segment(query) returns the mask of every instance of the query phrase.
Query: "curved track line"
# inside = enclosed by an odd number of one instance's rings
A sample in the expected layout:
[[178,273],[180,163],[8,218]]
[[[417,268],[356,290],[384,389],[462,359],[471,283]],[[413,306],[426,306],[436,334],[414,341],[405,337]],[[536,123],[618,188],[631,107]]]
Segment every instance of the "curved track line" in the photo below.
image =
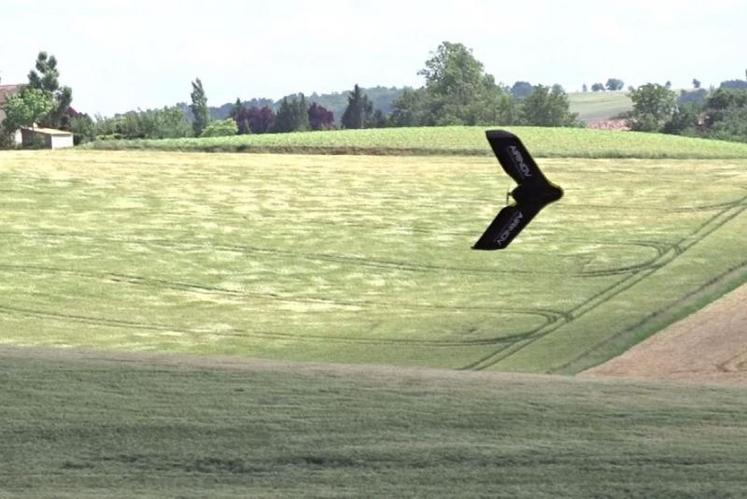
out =
[[[585,270],[569,273],[560,271],[556,272],[498,268],[483,269],[416,264],[398,261],[346,255],[339,255],[324,253],[307,253],[278,249],[244,245],[228,245],[179,241],[163,239],[116,238],[96,237],[84,233],[42,232],[35,232],[48,237],[87,239],[93,241],[104,241],[122,244],[135,244],[172,249],[207,249],[248,254],[255,253],[268,255],[274,257],[293,257],[316,262],[328,262],[365,267],[412,272],[455,272],[470,275],[520,274],[525,275],[563,275],[571,277],[606,277],[637,271],[641,266],[648,267],[652,259],[640,264],[621,267],[595,270]],[[648,241],[631,242],[608,242],[598,243],[607,246],[634,246],[651,247],[658,251],[660,246],[667,246],[667,243],[659,243]],[[0,231],[0,234],[20,235],[19,232],[9,231]],[[23,236],[28,236],[29,232],[23,232]]]
[[746,210],[746,195],[741,202],[723,210],[707,220],[687,236],[674,245],[678,250],[673,249],[665,253],[656,261],[651,268],[644,268],[627,276],[586,300],[569,311],[572,317],[570,321],[566,320],[546,326],[524,342],[514,344],[514,348],[509,348],[494,352],[477,360],[460,369],[482,370],[490,367],[514,354],[529,345],[555,331],[565,324],[569,323],[603,304],[641,281],[672,261],[704,238]]
[[18,315],[67,323],[78,323],[129,330],[143,330],[163,332],[174,332],[196,336],[209,335],[227,337],[258,337],[275,339],[312,340],[324,342],[332,342],[362,344],[393,345],[411,345],[427,347],[463,347],[511,343],[530,336],[533,330],[495,338],[456,341],[450,340],[425,340],[397,338],[352,337],[348,338],[325,335],[301,335],[264,331],[251,331],[235,328],[228,331],[217,331],[194,329],[173,326],[168,324],[140,322],[46,311],[42,310],[4,305],[0,305],[0,314],[11,315]]
[[[347,255],[339,255],[323,253],[307,253],[245,245],[232,245],[205,243],[198,243],[160,239],[117,238],[95,237],[85,233],[44,232],[39,231],[35,233],[50,237],[84,239],[94,241],[104,241],[122,244],[138,244],[173,249],[207,249],[248,254],[255,253],[283,257],[294,257],[308,260],[357,265],[362,267],[381,268],[389,270],[398,270],[414,272],[457,272],[470,275],[494,275],[500,273],[537,275],[568,275],[562,272],[538,272],[529,270],[509,269],[483,269],[416,264],[399,261]],[[0,234],[7,234],[28,236],[29,232],[0,231]]]
[[0,264],[0,270],[6,269],[13,272],[24,273],[39,273],[64,274],[87,279],[107,280],[128,285],[196,292],[201,294],[256,298],[292,303],[305,303],[328,304],[342,307],[361,308],[369,307],[384,308],[395,305],[397,309],[464,311],[474,310],[497,314],[506,312],[539,316],[550,322],[563,317],[564,313],[556,310],[540,308],[498,307],[494,305],[458,305],[414,303],[397,301],[396,303],[365,300],[338,300],[320,297],[298,297],[284,296],[273,293],[257,293],[162,279],[144,277],[139,275],[105,272],[93,272],[44,266]]

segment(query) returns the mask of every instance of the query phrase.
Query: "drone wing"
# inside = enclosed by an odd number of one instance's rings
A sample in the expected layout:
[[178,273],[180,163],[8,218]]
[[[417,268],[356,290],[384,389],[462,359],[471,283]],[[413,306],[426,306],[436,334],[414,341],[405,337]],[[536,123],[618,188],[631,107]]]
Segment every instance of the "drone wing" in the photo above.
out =
[[537,205],[528,203],[524,204],[520,203],[510,205],[503,208],[488,227],[480,238],[473,247],[473,249],[480,250],[493,250],[506,248],[517,235],[523,230],[539,211],[541,207]]
[[528,151],[516,135],[503,130],[492,130],[486,132],[487,139],[498,160],[505,172],[515,180],[520,186],[527,183],[534,184],[547,184],[547,180],[539,169],[536,163]]

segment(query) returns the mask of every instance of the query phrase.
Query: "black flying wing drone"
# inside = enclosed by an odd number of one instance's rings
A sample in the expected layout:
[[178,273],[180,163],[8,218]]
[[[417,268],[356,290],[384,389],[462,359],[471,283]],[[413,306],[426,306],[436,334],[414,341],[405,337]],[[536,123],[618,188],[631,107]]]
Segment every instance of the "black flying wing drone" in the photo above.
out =
[[558,186],[548,181],[518,137],[506,131],[500,130],[486,131],[487,138],[499,162],[508,175],[512,177],[518,185],[510,194],[516,202],[503,208],[473,247],[473,249],[484,250],[504,249],[528,224],[545,206],[560,199],[564,191]]

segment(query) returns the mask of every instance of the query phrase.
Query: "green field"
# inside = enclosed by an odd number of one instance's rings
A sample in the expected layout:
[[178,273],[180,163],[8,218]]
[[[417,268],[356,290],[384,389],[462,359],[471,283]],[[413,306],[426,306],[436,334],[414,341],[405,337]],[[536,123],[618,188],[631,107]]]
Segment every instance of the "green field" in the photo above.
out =
[[[747,391],[743,388],[590,381],[569,376],[499,373],[494,371],[572,374],[602,362],[747,280],[747,155],[743,145],[614,132],[603,147],[589,130],[525,130],[531,149],[548,137],[540,167],[565,190],[565,198],[549,207],[503,252],[475,252],[469,248],[502,205],[510,182],[488,154],[454,155],[478,146],[474,129],[415,130],[385,152],[416,152],[440,133],[444,156],[414,156],[221,154],[96,150],[0,152],[0,497],[506,497],[745,497]],[[557,158],[570,151],[579,156],[693,157],[697,159],[619,159]],[[328,152],[362,151],[358,145],[332,145]],[[334,138],[325,134],[295,135],[302,140]],[[366,134],[340,133],[357,141]]]
[[188,359],[176,359],[173,366],[137,362],[133,357],[117,361],[56,359],[54,354],[0,351],[0,497],[67,498],[132,497],[504,497],[508,498],[607,497],[745,497],[747,490],[743,464],[747,461],[747,400],[744,389],[647,384],[600,383],[560,378],[358,368],[340,368],[254,364],[216,369]]
[[578,114],[578,118],[583,121],[588,122],[607,120],[624,112],[632,110],[633,106],[627,91],[606,92],[580,92],[568,94],[570,106],[570,111]]
[[89,347],[127,351],[160,351],[235,355],[286,360],[381,364],[573,374],[618,354],[665,325],[747,280],[744,235],[747,231],[747,161],[543,160],[548,176],[565,188],[566,198],[544,211],[507,252],[476,252],[469,248],[503,204],[508,183],[494,159],[477,157],[403,157],[192,154],[76,151],[3,153],[0,169],[3,201],[0,217],[0,323],[3,343],[32,346]]
[[[280,134],[245,135],[229,137],[150,140],[122,140],[100,141],[84,146],[91,149],[223,152],[258,152],[316,154],[434,155],[463,155],[493,157],[485,142],[484,127],[431,127],[427,128],[398,128],[285,133]],[[508,127],[505,128],[519,135],[533,154],[540,157],[619,158],[660,159],[747,159],[747,144],[650,133],[612,131],[571,128]]]

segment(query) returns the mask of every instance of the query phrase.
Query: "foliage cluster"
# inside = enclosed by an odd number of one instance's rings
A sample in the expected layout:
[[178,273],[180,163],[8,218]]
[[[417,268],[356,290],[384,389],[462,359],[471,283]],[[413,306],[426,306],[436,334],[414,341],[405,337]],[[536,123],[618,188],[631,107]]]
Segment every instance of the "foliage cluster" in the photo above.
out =
[[70,131],[74,134],[75,145],[95,139],[95,126],[93,120],[87,115],[76,111],[72,106],[72,89],[67,86],[61,86],[59,82],[60,73],[57,67],[57,58],[43,51],[38,54],[34,68],[28,73],[28,82],[20,92],[7,98],[2,107],[6,117],[0,125],[0,148],[11,147],[9,138],[11,133],[21,128],[36,125]]
[[675,92],[665,86],[649,83],[631,91],[631,98],[635,104],[630,119],[631,127],[635,130],[676,134],[717,139],[747,142],[747,88],[739,88],[735,85],[723,85],[719,88],[709,92],[701,88],[681,92],[678,98]]
[[193,126],[179,108],[174,106],[155,109],[132,111],[109,118],[98,117],[95,128],[97,137],[107,139],[157,139],[189,137],[193,135]]
[[550,89],[541,85],[534,87],[527,82],[517,82],[510,88],[497,84],[494,77],[484,71],[483,64],[474,57],[471,50],[459,43],[443,42],[418,74],[425,77],[425,87],[406,91],[394,104],[390,122],[392,126],[496,125],[513,125],[569,126],[578,124],[576,116],[570,113],[567,96],[559,84]]

